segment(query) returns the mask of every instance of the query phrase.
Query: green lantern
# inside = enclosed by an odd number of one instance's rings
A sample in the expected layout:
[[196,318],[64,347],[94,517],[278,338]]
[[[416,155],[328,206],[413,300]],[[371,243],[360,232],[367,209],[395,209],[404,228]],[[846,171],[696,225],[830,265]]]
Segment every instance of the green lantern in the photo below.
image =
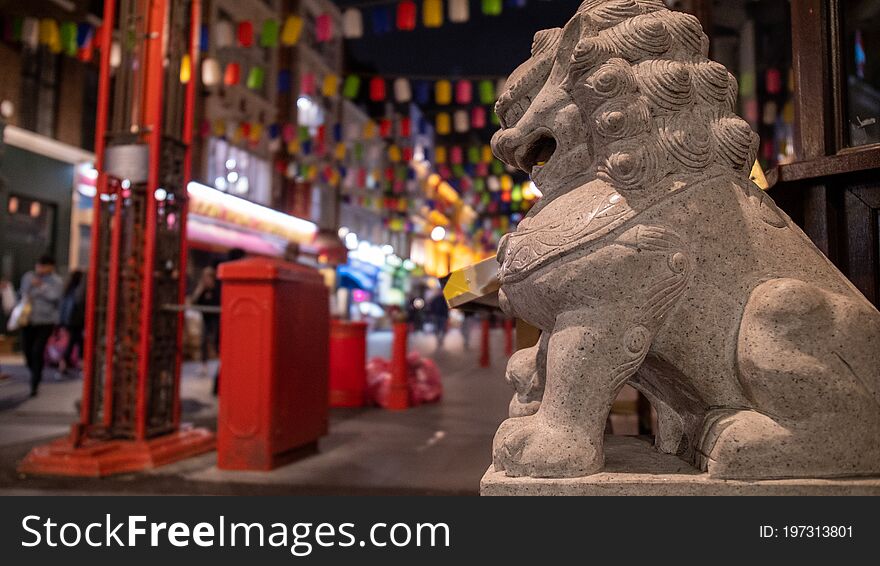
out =
[[280,31],[280,24],[278,20],[269,18],[263,22],[260,34],[259,41],[260,46],[266,48],[278,47]]

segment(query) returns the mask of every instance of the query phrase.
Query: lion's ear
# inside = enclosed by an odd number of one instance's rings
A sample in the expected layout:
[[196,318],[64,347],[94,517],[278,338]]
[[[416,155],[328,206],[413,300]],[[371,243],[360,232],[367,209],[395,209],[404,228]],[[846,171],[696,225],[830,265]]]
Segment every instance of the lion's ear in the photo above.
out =
[[557,53],[557,62],[563,66],[567,66],[568,61],[581,38],[597,35],[598,31],[596,27],[587,13],[578,13],[568,21],[563,29],[562,36]]

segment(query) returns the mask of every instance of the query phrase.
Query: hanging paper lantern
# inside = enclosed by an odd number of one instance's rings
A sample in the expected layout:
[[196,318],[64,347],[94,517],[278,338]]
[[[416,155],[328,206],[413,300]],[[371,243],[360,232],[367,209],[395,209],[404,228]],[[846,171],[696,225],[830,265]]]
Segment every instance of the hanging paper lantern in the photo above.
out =
[[286,69],[283,69],[279,71],[276,83],[277,89],[278,94],[286,94],[291,91],[292,79],[290,70]]
[[331,40],[333,36],[333,23],[332,18],[329,13],[322,13],[316,18],[315,25],[315,37],[317,42],[326,42]]
[[452,99],[452,87],[450,81],[446,80],[438,80],[435,84],[435,102],[439,105],[447,105],[451,103]]
[[445,164],[447,161],[447,150],[444,146],[440,146],[435,149],[435,162],[438,164]]
[[361,11],[356,8],[348,8],[343,13],[342,19],[343,35],[346,39],[355,39],[363,37],[363,20]]
[[488,164],[492,162],[494,156],[493,155],[492,150],[490,145],[483,145],[480,154],[480,161],[484,164]]
[[336,144],[334,152],[334,158],[338,161],[343,161],[346,156],[346,144],[341,142]]
[[219,84],[221,79],[221,72],[219,63],[216,59],[209,57],[203,60],[201,64],[201,70],[202,84],[207,87],[215,86]]
[[456,165],[460,165],[463,160],[463,152],[461,146],[453,146],[450,150],[449,156],[449,160],[451,164]]
[[480,150],[479,146],[472,146],[468,148],[467,157],[468,155],[468,162],[471,164],[475,164],[479,163],[480,159]]
[[370,82],[369,91],[370,100],[374,102],[384,101],[386,95],[386,87],[385,80],[380,77],[373,77]]
[[363,138],[367,140],[372,139],[376,134],[376,125],[372,120],[368,120],[364,125]]
[[491,166],[491,170],[493,175],[499,175],[503,173],[504,169],[504,165],[501,161],[497,159],[493,159]]
[[527,4],[527,0],[507,0],[506,3],[508,7],[515,8],[524,8]]
[[401,161],[402,157],[400,149],[397,145],[393,144],[388,147],[388,158],[392,163],[396,163]]
[[40,41],[40,22],[36,18],[26,17],[22,19],[21,40],[24,45],[32,50],[38,48]]
[[490,16],[496,16],[501,15],[503,6],[502,0],[482,0],[482,10],[483,14]]
[[427,28],[436,28],[442,26],[443,22],[443,9],[442,0],[424,0],[423,5],[423,25]]
[[407,146],[407,147],[402,148],[402,157],[403,161],[408,162],[412,161],[413,159],[413,151],[412,147]]
[[449,20],[454,23],[463,23],[469,21],[469,0],[449,0],[448,11]]
[[234,33],[232,23],[227,20],[219,20],[215,26],[214,33],[214,42],[217,48],[223,48],[232,47],[234,42]]
[[487,187],[490,192],[497,192],[501,190],[501,185],[499,180],[497,176],[493,175],[487,178]]
[[410,83],[406,78],[396,78],[393,85],[395,100],[400,103],[406,103],[410,102],[412,95]]
[[237,39],[240,46],[243,47],[248,48],[253,46],[254,38],[253,24],[249,21],[243,21],[238,23],[237,34]]
[[391,16],[390,7],[385,5],[380,5],[373,8],[371,15],[372,15],[372,25],[374,34],[379,35],[385,34],[391,32]]
[[188,84],[192,77],[192,64],[190,55],[186,53],[181,57],[179,75],[179,79],[182,84]]
[[281,33],[281,43],[285,46],[293,46],[297,44],[301,35],[303,25],[303,21],[301,17],[292,15],[287,17],[283,26]]
[[239,63],[235,62],[231,62],[226,65],[224,76],[224,85],[229,86],[233,86],[238,84],[240,80],[240,67]]
[[414,0],[403,0],[397,4],[396,15],[396,24],[398,29],[402,31],[411,31],[415,29],[416,21],[416,6]]
[[454,128],[455,132],[459,133],[463,133],[468,131],[469,127],[469,122],[468,111],[460,109],[454,112],[453,118]]
[[283,141],[288,144],[292,141],[296,139],[297,131],[293,124],[287,123],[282,126],[281,132],[281,136]]
[[443,112],[437,114],[436,119],[435,128],[437,135],[448,135],[451,131],[451,123],[450,114]]
[[314,94],[316,89],[316,79],[314,73],[304,73],[300,79],[300,93],[304,95],[310,96]]
[[479,177],[485,177],[489,175],[489,167],[487,162],[480,162],[475,168],[475,175]]
[[265,76],[265,72],[263,68],[258,66],[250,68],[246,83],[247,88],[254,90],[260,90],[263,88]]
[[430,103],[431,97],[431,90],[429,82],[424,80],[415,82],[415,98],[417,103],[421,105],[426,105]]
[[408,117],[402,117],[399,123],[399,135],[406,138],[411,136],[411,119]]
[[480,103],[488,105],[495,103],[495,86],[491,80],[481,80],[478,85],[478,91]]
[[329,74],[324,77],[322,84],[322,92],[323,96],[330,98],[337,96],[339,77],[334,74]]
[[261,28],[259,43],[261,47],[268,48],[277,47],[279,39],[280,27],[279,21],[273,18],[271,18],[264,21]]
[[385,138],[390,138],[392,134],[392,121],[387,118],[382,118],[379,122],[379,133],[380,137]]
[[344,81],[343,90],[343,96],[349,99],[355,99],[358,97],[360,86],[360,77],[355,75],[348,75]]
[[481,106],[476,106],[471,109],[471,129],[481,129],[486,127],[486,115],[485,108]]
[[209,29],[206,24],[201,24],[199,32],[199,50],[202,54],[208,51],[210,47],[210,40]]
[[77,40],[77,25],[73,22],[62,22],[60,29],[60,40],[62,52],[71,57],[75,57],[78,49]]
[[456,82],[455,91],[455,99],[457,104],[466,105],[470,104],[472,100],[472,83],[467,80],[460,80]]
[[46,46],[53,54],[57,54],[61,52],[62,47],[59,27],[57,22],[53,19],[47,18],[40,21],[39,40],[41,44]]
[[251,126],[248,138],[252,143],[258,143],[262,138],[263,132],[263,128],[262,124],[258,122],[254,122]]

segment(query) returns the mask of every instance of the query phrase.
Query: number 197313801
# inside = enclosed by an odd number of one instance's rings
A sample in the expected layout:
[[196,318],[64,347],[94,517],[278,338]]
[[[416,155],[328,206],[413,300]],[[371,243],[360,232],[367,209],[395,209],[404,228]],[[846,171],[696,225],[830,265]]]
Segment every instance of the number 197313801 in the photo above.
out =
[[762,525],[760,528],[760,538],[853,538],[853,531],[851,525],[787,525],[780,527],[776,527],[769,525]]

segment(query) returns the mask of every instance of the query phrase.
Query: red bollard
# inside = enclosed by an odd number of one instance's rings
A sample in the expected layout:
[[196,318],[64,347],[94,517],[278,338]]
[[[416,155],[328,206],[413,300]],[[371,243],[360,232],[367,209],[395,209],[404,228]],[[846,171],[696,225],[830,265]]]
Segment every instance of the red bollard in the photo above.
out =
[[490,336],[490,321],[488,317],[484,317],[481,322],[481,346],[480,367],[486,368],[490,366],[490,346],[489,342]]
[[513,352],[513,320],[507,317],[504,321],[505,353],[507,357],[511,356]]
[[394,322],[393,327],[393,342],[391,360],[391,380],[385,409],[394,410],[403,410],[409,408],[409,392],[407,380],[407,346],[408,322]]

